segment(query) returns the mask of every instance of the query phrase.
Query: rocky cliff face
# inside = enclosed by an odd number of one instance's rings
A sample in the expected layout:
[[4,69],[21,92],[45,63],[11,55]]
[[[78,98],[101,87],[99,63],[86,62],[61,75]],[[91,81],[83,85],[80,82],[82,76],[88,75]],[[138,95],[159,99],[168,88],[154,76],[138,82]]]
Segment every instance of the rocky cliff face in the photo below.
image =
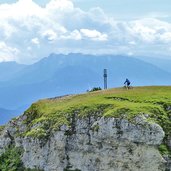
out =
[[[26,130],[27,126],[24,124],[25,116],[22,116],[15,121],[15,124],[11,121],[0,134],[0,155],[4,152],[6,147],[12,144],[23,149],[22,161],[26,168],[35,168],[47,171],[165,171],[167,165],[166,161],[161,155],[157,147],[161,144],[165,134],[162,128],[158,124],[147,122],[144,116],[138,116],[132,122],[121,118],[106,118],[102,117],[96,118],[92,117],[88,117],[84,119],[75,119],[71,127],[65,125],[61,126],[59,130],[53,131],[49,137],[45,139],[41,139],[25,136],[22,137],[18,135]],[[168,164],[168,171],[170,166]]]

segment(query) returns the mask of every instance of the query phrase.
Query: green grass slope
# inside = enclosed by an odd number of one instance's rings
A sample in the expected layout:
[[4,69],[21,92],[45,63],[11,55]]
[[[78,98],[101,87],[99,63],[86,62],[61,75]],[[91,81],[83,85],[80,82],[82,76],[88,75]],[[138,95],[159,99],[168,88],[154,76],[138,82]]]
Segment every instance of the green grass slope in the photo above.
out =
[[[138,115],[146,115],[148,122],[155,122],[161,125],[165,131],[166,135],[165,139],[167,139],[167,136],[171,134],[171,87],[138,87],[128,90],[121,88],[105,90],[78,95],[68,96],[62,98],[50,99],[41,100],[31,106],[24,114],[26,119],[22,122],[27,125],[27,130],[21,134],[19,132],[19,136],[29,136],[42,139],[44,140],[48,138],[53,131],[58,130],[61,125],[65,124],[72,128],[73,125],[78,118],[85,118],[93,116],[98,117],[104,116],[105,117],[111,117],[124,118],[130,120],[130,122],[134,122],[134,117]],[[7,170],[38,171],[38,169],[25,169],[21,160],[23,149],[16,147],[12,146],[6,150],[6,152],[0,156],[0,170],[5,171]],[[171,156],[171,151],[168,147],[164,140],[162,145],[158,148],[163,155]],[[4,125],[0,127],[0,132],[4,129]]]
[[[48,136],[54,130],[58,130],[60,126],[64,124],[70,126],[73,124],[73,120],[75,120],[75,117],[79,118],[83,118],[91,116],[97,117],[102,116],[107,117],[111,117],[124,118],[133,121],[134,116],[146,114],[148,122],[155,122],[161,125],[167,135],[171,134],[171,87],[167,86],[153,86],[149,87],[136,87],[132,89],[128,90],[121,88],[111,89],[94,92],[84,94],[62,97],[64,98],[49,99],[41,100],[31,106],[24,114],[28,118],[23,122],[28,125],[28,130],[24,134],[24,136],[31,136],[40,138]],[[32,128],[33,125],[37,125],[36,127]]]

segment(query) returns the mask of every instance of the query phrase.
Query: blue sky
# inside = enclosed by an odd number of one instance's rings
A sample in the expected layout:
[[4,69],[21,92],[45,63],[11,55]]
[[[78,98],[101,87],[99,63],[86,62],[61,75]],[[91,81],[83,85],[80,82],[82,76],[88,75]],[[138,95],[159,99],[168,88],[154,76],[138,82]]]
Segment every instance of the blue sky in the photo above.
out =
[[0,0],[0,61],[9,61],[14,60],[20,63],[32,63],[51,53],[65,53],[76,52],[97,54],[119,54],[137,56],[164,57],[171,58],[171,0],[33,0]]
[[83,9],[88,9],[94,6],[98,6],[108,13],[115,15],[120,18],[120,16],[126,17],[126,15],[133,17],[145,15],[152,13],[170,13],[171,5],[171,1],[167,0],[93,0],[75,0],[77,6],[82,8]]

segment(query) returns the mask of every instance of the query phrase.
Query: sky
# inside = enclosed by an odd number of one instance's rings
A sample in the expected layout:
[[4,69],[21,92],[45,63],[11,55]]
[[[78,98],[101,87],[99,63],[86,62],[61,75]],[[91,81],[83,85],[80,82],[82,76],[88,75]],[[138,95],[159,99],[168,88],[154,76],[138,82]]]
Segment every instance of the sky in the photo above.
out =
[[171,58],[171,0],[0,0],[0,61],[14,61],[27,64],[36,62],[42,58],[47,56],[52,53],[76,53],[125,55],[134,56],[144,56],[166,58]]

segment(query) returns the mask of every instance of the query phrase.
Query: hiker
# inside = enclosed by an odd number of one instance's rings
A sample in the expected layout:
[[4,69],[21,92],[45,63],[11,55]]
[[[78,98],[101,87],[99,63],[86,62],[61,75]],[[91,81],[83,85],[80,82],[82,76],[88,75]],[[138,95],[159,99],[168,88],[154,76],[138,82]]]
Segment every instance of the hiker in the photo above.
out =
[[129,87],[131,82],[126,78],[126,81],[124,83],[127,89],[129,89]]

